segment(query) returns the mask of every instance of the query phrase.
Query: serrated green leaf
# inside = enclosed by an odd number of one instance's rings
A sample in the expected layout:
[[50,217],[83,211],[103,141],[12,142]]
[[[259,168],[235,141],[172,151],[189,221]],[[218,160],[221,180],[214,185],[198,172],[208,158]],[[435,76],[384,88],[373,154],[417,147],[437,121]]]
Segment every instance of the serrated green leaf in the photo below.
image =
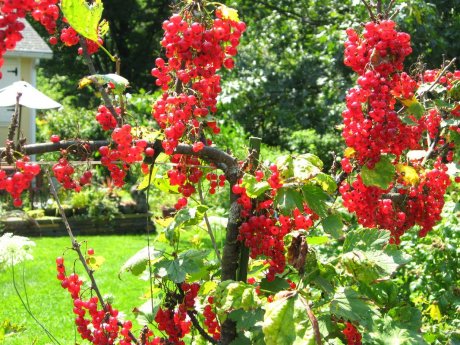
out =
[[354,289],[340,287],[335,294],[333,299],[330,304],[330,312],[334,315],[345,320],[357,322],[368,330],[372,329],[372,321],[373,317],[380,317],[380,314],[374,305],[370,304],[365,297],[360,295]]
[[389,243],[391,232],[386,230],[370,229],[358,229],[347,233],[347,235],[343,245],[343,253],[350,251],[354,249],[359,249],[363,251],[366,251],[374,249],[380,250]]
[[387,189],[393,180],[395,173],[395,167],[392,163],[389,157],[385,156],[381,156],[380,160],[375,165],[373,169],[369,169],[366,165],[362,167],[361,175],[363,183],[367,186],[376,186],[382,189]]
[[255,177],[255,176],[249,174],[245,174],[243,177],[242,181],[242,185],[246,190],[246,194],[251,198],[256,198],[261,195],[266,191],[270,189],[270,184],[266,181],[262,181],[258,182]]
[[321,223],[325,232],[329,234],[336,239],[339,239],[343,234],[343,224],[341,216],[337,214],[332,214],[321,220]]
[[302,297],[296,293],[286,297],[281,297],[287,293],[285,291],[278,293],[275,297],[275,301],[267,304],[262,328],[265,336],[265,341],[267,345],[277,345],[281,344],[288,345],[294,344],[298,345],[303,344],[315,344],[314,332],[309,319],[307,315],[305,305],[302,301]]
[[367,251],[355,250],[346,253],[341,256],[341,261],[347,269],[357,280],[368,284],[378,279],[387,279],[402,265],[408,262],[411,259],[401,251],[393,246],[385,248],[385,251],[379,250],[371,250]]
[[376,320],[376,325],[378,329],[375,329],[371,332],[363,332],[363,344],[369,343],[380,345],[392,345],[396,344],[401,345],[423,345],[427,344],[421,335],[419,330],[412,330],[400,327],[400,325],[388,315],[383,316],[385,317]]
[[144,272],[147,266],[148,261],[150,255],[150,260],[153,260],[163,254],[159,251],[156,251],[154,248],[150,247],[150,252],[148,247],[144,247],[144,248],[140,250],[126,261],[123,265],[120,270],[120,274],[124,272],[130,272],[134,275],[137,276]]
[[293,167],[294,177],[302,181],[306,181],[318,175],[321,171],[323,164],[321,160],[316,156],[312,154],[301,154],[303,155],[296,156],[293,161]]
[[274,199],[274,203],[281,213],[286,215],[291,214],[294,209],[297,208],[300,210],[303,210],[303,201],[302,194],[294,188],[281,187],[278,191]]
[[334,193],[337,189],[337,185],[333,177],[324,173],[320,172],[313,180],[314,181],[326,192],[330,194]]
[[98,31],[99,23],[102,17],[103,8],[103,4],[101,0],[95,0],[90,4],[84,0],[61,0],[61,9],[70,26],[82,36],[96,42],[98,41]]
[[324,218],[328,216],[326,201],[329,200],[329,196],[319,187],[312,184],[307,184],[302,187],[302,192],[305,200],[309,208],[321,217]]

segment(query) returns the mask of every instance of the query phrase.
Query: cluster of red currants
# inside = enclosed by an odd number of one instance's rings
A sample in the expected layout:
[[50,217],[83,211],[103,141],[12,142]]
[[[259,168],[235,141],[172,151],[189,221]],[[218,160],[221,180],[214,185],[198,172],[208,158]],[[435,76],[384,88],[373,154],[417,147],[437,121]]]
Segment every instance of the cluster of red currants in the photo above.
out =
[[20,207],[22,203],[21,195],[23,191],[29,188],[34,177],[40,173],[40,167],[37,163],[30,162],[30,158],[27,156],[23,156],[23,158],[16,161],[15,164],[16,170],[11,176],[7,176],[6,170],[0,170],[0,190],[6,190],[10,194],[13,199],[13,205],[16,207]]
[[143,161],[143,153],[147,146],[147,142],[144,140],[137,140],[135,141],[131,133],[131,125],[126,124],[121,127],[116,127],[112,133],[112,139],[116,145],[113,149],[106,146],[99,147],[99,153],[102,155],[101,162],[110,172],[111,177],[115,186],[121,187],[125,184],[124,179],[131,164]]
[[[309,229],[318,217],[304,204],[304,210],[294,209],[291,215],[275,214],[273,207],[273,200],[278,189],[282,187],[278,169],[275,164],[270,167],[270,174],[266,179],[271,188],[261,199],[254,200],[248,197],[245,188],[241,185],[242,181],[232,187],[232,193],[239,195],[238,203],[242,206],[241,216],[244,220],[239,229],[238,240],[244,243],[244,245],[250,249],[250,256],[254,259],[259,256],[264,256],[269,267],[266,276],[267,280],[272,281],[275,279],[275,275],[283,272],[286,266],[286,262],[284,244],[284,237],[293,230],[298,229]],[[261,181],[265,176],[262,171],[255,171],[256,180]]]
[[[405,107],[416,102],[415,93],[420,84],[402,71],[404,58],[411,53],[410,36],[405,33],[396,31],[394,22],[388,20],[377,22],[367,23],[361,36],[352,29],[347,30],[348,40],[345,44],[345,63],[359,74],[356,86],[348,91],[346,99],[347,109],[343,112],[344,124],[343,137],[353,153],[341,160],[344,172],[351,173],[353,169],[352,161],[361,166],[365,165],[372,170],[383,155],[393,154],[397,157],[392,164],[397,164],[401,155],[408,150],[420,149],[421,136],[426,130],[432,141],[439,140],[438,146],[444,145],[445,139],[437,138],[441,124],[442,116],[438,109],[431,109],[418,119],[413,115],[408,116],[413,124],[405,124],[394,108],[398,99]],[[420,166],[421,161],[410,161],[412,172],[417,175],[417,179],[410,181],[395,174],[395,180],[386,190],[373,186],[365,186],[359,173],[353,182],[344,182],[339,189],[348,210],[356,213],[359,223],[366,227],[376,227],[391,230],[393,243],[399,243],[401,235],[415,224],[421,225],[420,236],[426,235],[440,218],[440,214],[444,203],[444,194],[450,182],[445,165],[438,161],[433,170],[427,171]],[[460,72],[453,72],[439,80],[449,89],[460,76]],[[420,79],[424,82],[434,82],[439,72],[428,71]],[[446,156],[446,160],[452,160],[453,154],[452,149]]]
[[[161,43],[166,51],[167,62],[161,58],[157,58],[155,62],[156,67],[152,71],[152,76],[157,77],[156,84],[164,90],[163,96],[153,105],[153,116],[165,133],[163,148],[167,154],[172,154],[179,141],[186,133],[194,137],[193,141],[199,142],[201,124],[208,126],[215,134],[220,132],[215,121],[206,119],[208,115],[217,111],[217,96],[221,90],[220,83],[220,76],[215,73],[223,66],[227,68],[234,68],[233,56],[237,55],[237,48],[241,34],[246,30],[245,23],[224,18],[216,11],[217,18],[213,19],[211,23],[195,21],[190,14],[183,15],[175,14],[163,23],[164,37]],[[198,152],[204,145],[199,143],[193,147]]]
[[362,343],[362,336],[353,324],[349,322],[346,322],[346,327],[342,332],[344,335],[347,341],[347,345],[361,345]]
[[75,171],[74,167],[71,165],[65,157],[61,157],[57,163],[53,165],[52,169],[55,177],[62,186],[66,189],[72,189],[78,193],[82,187],[90,183],[92,178],[92,172],[88,170],[84,172],[82,176],[77,180],[73,178]]

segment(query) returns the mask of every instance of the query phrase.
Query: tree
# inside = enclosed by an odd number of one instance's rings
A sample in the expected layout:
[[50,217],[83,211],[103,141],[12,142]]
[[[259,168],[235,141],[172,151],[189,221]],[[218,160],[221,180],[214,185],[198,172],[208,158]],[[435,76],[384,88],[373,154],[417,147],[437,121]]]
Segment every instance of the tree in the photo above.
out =
[[[458,182],[459,132],[460,71],[451,71],[455,60],[445,62],[441,69],[422,71],[412,76],[405,72],[403,62],[412,52],[409,35],[396,27],[390,6],[363,4],[371,19],[360,29],[347,28],[344,63],[358,75],[356,83],[346,94],[346,109],[343,113],[343,135],[347,147],[341,161],[342,168],[333,176],[323,173],[323,162],[314,154],[286,155],[267,165],[259,160],[261,138],[251,137],[247,157],[242,161],[215,146],[210,138],[220,133],[217,97],[221,90],[219,69],[234,69],[239,42],[247,27],[233,8],[202,1],[192,1],[181,4],[167,21],[163,22],[165,58],[157,58],[152,73],[163,93],[153,104],[152,116],[160,129],[132,127],[128,122],[123,95],[129,83],[121,74],[96,74],[92,56],[99,48],[105,50],[98,41],[105,28],[102,1],[63,0],[61,9],[70,27],[60,32],[65,45],[81,45],[81,53],[91,73],[78,83],[81,88],[91,84],[101,93],[103,104],[98,107],[96,120],[110,135],[110,141],[66,141],[54,135],[49,143],[26,145],[13,141],[17,128],[18,106],[11,125],[9,139],[0,154],[17,169],[11,176],[1,170],[0,187],[12,195],[14,206],[21,207],[21,194],[41,169],[27,155],[60,150],[61,158],[52,168],[55,179],[65,188],[77,192],[91,181],[92,173],[88,170],[78,177],[69,160],[88,156],[96,151],[117,186],[122,186],[131,165],[140,164],[144,175],[140,188],[149,191],[154,186],[179,194],[173,218],[164,227],[164,234],[171,246],[171,253],[160,253],[149,245],[126,263],[122,269],[137,275],[147,272],[152,298],[137,311],[149,322],[143,329],[118,318],[118,311],[104,299],[97,285],[94,272],[98,265],[93,251],[83,253],[67,222],[69,237],[91,282],[87,290],[82,288],[84,281],[74,272],[70,274],[63,257],[56,258],[58,278],[73,300],[77,329],[82,338],[96,344],[182,344],[191,330],[207,343],[297,344],[347,341],[348,345],[371,341],[385,343],[389,334],[393,342],[413,344],[426,343],[420,334],[420,311],[399,300],[393,274],[411,259],[398,246],[403,235],[417,225],[420,237],[426,236],[440,219],[447,187]],[[2,11],[10,19],[5,42],[19,39],[20,25],[14,24],[17,16],[44,6],[32,14],[52,32],[54,25],[42,14],[54,11],[54,1],[43,3],[3,5]],[[229,187],[228,211],[225,244],[221,249],[210,226],[209,214],[212,196],[227,183]],[[205,250],[178,250],[182,229],[198,225],[203,219],[212,243],[212,254]],[[341,247],[340,254],[327,258],[313,246],[333,240]],[[172,165],[163,177],[155,164],[167,159]],[[59,204],[54,180],[48,176],[51,192]],[[278,9],[299,17],[282,3]],[[350,225],[350,214],[354,215],[361,226]],[[153,284],[163,287],[157,295],[153,294]],[[323,229],[321,235],[314,235],[317,228]],[[340,209],[338,193],[344,203]]]

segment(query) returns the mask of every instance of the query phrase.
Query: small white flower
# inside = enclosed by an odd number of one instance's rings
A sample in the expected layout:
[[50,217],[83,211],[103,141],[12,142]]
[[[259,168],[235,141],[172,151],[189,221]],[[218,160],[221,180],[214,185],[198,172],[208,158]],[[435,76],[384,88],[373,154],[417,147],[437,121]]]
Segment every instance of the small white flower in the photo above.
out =
[[31,254],[32,247],[35,247],[35,242],[26,237],[13,235],[12,233],[6,233],[0,237],[0,270],[4,269],[11,265],[15,265],[23,261],[27,260],[31,260],[34,258]]

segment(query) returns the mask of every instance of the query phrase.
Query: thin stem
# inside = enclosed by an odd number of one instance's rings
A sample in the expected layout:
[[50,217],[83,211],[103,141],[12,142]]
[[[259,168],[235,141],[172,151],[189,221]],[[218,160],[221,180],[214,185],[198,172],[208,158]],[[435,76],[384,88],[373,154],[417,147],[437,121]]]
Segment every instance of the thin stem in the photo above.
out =
[[317,319],[312,311],[308,302],[303,296],[300,296],[301,300],[304,304],[306,308],[308,316],[312,325],[314,331],[316,344],[318,345],[322,345],[321,332],[320,334],[319,325]]
[[395,0],[391,0],[388,5],[385,12],[385,18],[389,18],[389,15],[392,8],[394,6]]
[[369,15],[371,19],[371,20],[375,22],[376,20],[376,18],[369,3],[365,0],[362,0],[363,3],[368,11]]
[[28,305],[28,300],[26,305],[22,297],[16,284],[16,281],[14,272],[14,266],[12,262],[12,270],[13,286],[17,295],[21,302],[24,308],[27,312],[33,319],[43,330],[47,335],[50,340],[54,343],[61,344],[51,333],[35,316]]
[[153,162],[150,166],[149,173],[149,181],[146,192],[147,194],[146,200],[147,204],[147,223],[146,227],[147,233],[147,242],[148,246],[147,247],[148,257],[149,279],[150,294],[151,306],[152,314],[154,310],[153,295],[153,277],[152,279],[153,273],[151,260],[150,243],[150,233],[149,210],[149,198],[151,183],[151,179],[153,171],[154,166]]
[[[205,221],[207,231],[209,235],[215,252],[219,263],[222,263],[222,260],[220,252],[210,223],[206,211],[203,216],[203,217]],[[201,179],[198,184],[198,192],[201,204],[205,204],[205,200],[203,196],[202,185]]]

